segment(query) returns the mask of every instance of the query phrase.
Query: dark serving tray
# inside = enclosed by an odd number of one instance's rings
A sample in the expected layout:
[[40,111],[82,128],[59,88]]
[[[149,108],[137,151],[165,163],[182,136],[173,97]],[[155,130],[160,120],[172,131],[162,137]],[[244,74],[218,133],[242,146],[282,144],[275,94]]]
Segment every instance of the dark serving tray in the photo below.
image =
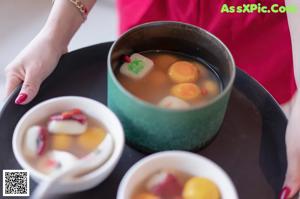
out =
[[[232,179],[237,189],[240,199],[271,199],[276,198],[284,179],[286,168],[285,142],[285,130],[287,121],[283,113],[278,105],[270,95],[255,81],[243,72],[238,70],[237,75],[226,116],[218,135],[209,145],[198,152],[198,153],[211,159],[221,166],[229,175]],[[0,115],[0,169],[21,169],[13,154],[12,147],[12,135],[15,127],[18,121],[25,112],[35,105],[47,99],[59,96],[73,95],[89,97],[104,103],[106,103],[106,95],[107,91],[106,74],[107,67],[106,63],[108,51],[112,43],[101,44],[81,49],[67,54],[63,56],[54,72],[43,84],[38,95],[33,102],[25,106],[18,106],[14,104],[14,100],[18,93],[17,89],[9,98]],[[121,159],[116,168],[107,180],[93,189],[78,193],[61,196],[58,198],[70,198],[75,199],[90,198],[115,199],[119,183],[125,173],[133,164],[146,155],[127,145]],[[31,192],[35,188],[36,184],[31,180]]]

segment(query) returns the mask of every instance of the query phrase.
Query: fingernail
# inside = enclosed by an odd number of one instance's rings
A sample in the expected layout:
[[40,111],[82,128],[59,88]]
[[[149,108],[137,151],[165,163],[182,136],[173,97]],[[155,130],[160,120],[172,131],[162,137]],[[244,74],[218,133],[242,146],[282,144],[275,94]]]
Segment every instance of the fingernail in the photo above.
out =
[[27,99],[28,95],[24,93],[20,93],[16,99],[15,102],[15,104],[21,104]]
[[283,187],[280,194],[279,199],[288,199],[289,193],[290,195],[291,189],[289,187],[285,186],[286,187]]

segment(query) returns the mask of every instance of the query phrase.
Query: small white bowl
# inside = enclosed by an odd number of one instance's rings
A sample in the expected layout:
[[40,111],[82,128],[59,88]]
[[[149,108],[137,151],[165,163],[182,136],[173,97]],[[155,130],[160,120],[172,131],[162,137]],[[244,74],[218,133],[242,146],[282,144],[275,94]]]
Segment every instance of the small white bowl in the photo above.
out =
[[119,187],[117,195],[117,199],[130,199],[136,187],[140,185],[145,179],[154,173],[161,170],[168,169],[172,169],[180,171],[195,176],[205,177],[213,181],[218,187],[220,191],[222,199],[238,199],[238,195],[234,186],[228,175],[220,167],[210,160],[202,156],[188,152],[178,151],[165,151],[167,152],[162,152],[151,155],[141,160],[131,167],[125,175],[122,180]]
[[30,175],[36,182],[40,182],[41,180],[45,180],[50,177],[31,167],[31,165],[26,161],[22,151],[22,146],[21,144],[23,135],[29,127],[36,124],[42,120],[40,119],[46,118],[52,114],[75,108],[79,108],[80,109],[89,116],[101,122],[112,136],[114,141],[114,150],[110,158],[100,167],[79,178],[64,181],[58,186],[56,186],[55,193],[66,193],[86,190],[94,187],[106,179],[114,169],[122,154],[124,147],[124,134],[122,126],[119,120],[112,111],[111,111],[104,105],[94,100],[82,97],[69,96],[65,97],[58,97],[43,102],[30,109],[19,121],[15,129],[13,137],[13,151],[16,158],[22,168],[29,171]]

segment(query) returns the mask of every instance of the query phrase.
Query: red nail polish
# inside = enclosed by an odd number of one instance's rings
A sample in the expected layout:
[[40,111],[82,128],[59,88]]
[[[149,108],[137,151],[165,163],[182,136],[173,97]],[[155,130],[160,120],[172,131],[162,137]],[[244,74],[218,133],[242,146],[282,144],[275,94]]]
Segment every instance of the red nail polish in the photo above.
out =
[[127,55],[126,54],[123,58],[123,61],[129,63],[131,62],[131,60],[129,56]]
[[16,99],[15,102],[17,104],[21,104],[27,99],[28,95],[24,93],[20,93]]
[[280,194],[279,199],[288,199],[289,193],[290,195],[291,189],[289,187],[285,186],[286,187],[283,187]]

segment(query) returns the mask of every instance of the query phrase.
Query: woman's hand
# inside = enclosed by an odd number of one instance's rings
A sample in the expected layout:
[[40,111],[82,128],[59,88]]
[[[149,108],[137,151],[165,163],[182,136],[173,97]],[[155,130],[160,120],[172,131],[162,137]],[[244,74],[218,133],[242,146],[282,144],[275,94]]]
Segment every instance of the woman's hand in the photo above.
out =
[[36,95],[42,82],[55,68],[58,62],[61,55],[67,51],[67,47],[63,47],[58,44],[45,32],[42,32],[37,35],[21,53],[7,66],[5,70],[6,74],[6,96],[10,94],[19,84],[23,83],[21,90],[18,96],[15,100],[15,104],[25,104],[31,101]]
[[[9,95],[17,86],[23,82],[22,88],[16,100],[15,99],[16,104],[25,104],[31,101],[36,95],[43,80],[53,71],[57,64],[61,55],[67,51],[67,47],[71,39],[84,20],[78,11],[71,2],[62,0],[56,0],[54,4],[47,21],[44,27],[41,31],[30,43],[6,68],[6,94]],[[89,12],[91,10],[96,1],[97,0],[85,0],[84,2],[87,9]]]
[[291,115],[288,125],[286,133],[287,156],[288,161],[288,165],[285,182],[283,187],[282,192],[280,195],[280,199],[285,199],[290,198],[295,195],[299,191],[300,187],[300,94],[298,93]]

